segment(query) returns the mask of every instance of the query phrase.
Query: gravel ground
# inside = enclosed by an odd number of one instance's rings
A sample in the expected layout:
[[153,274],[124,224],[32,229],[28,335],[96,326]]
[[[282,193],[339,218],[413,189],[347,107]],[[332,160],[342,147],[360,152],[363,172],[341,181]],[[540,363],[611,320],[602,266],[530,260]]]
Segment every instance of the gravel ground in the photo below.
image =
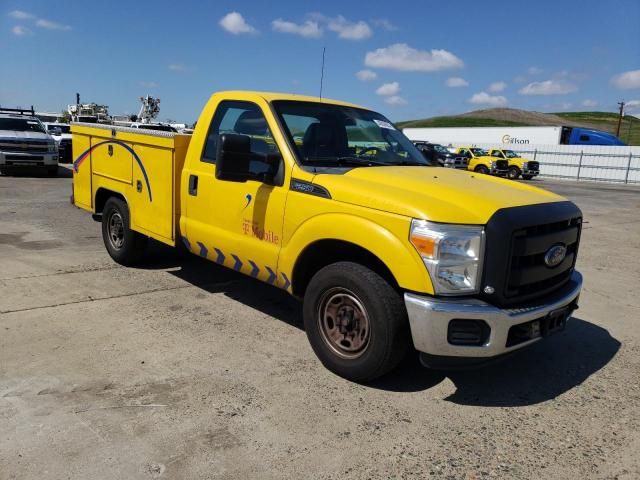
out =
[[394,478],[401,479],[566,478],[640,479],[640,300],[636,292],[640,284],[640,188],[542,181],[534,183],[570,197],[583,209],[586,221],[578,266],[586,278],[580,308],[565,331],[497,365],[474,371],[445,374],[425,370],[411,357],[396,372],[367,387],[348,382],[326,371],[313,355],[302,329],[300,305],[282,292],[193,257],[181,257],[165,247],[153,246],[153,260],[144,268],[126,269],[113,264],[103,248],[99,226],[89,215],[69,205],[70,179],[66,169],[62,178],[0,178],[0,479],[222,479],[255,478],[355,479]]

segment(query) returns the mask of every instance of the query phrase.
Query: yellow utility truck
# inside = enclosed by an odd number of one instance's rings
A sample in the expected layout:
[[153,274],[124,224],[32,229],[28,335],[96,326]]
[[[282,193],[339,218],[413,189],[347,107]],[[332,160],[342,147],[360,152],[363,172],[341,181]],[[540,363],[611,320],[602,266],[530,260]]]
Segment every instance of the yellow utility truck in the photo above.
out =
[[430,165],[409,140],[384,116],[353,104],[325,99],[272,93],[230,91],[213,94],[203,110],[192,135],[82,123],[72,125],[74,157],[73,203],[101,220],[104,243],[113,260],[126,266],[140,261],[149,237],[174,247],[181,244],[196,255],[286,291],[303,301],[304,326],[311,346],[324,365],[337,374],[356,381],[368,381],[390,371],[412,347],[420,352],[423,365],[440,368],[478,364],[520,349],[564,328],[577,303],[583,279],[575,267],[583,215],[575,204],[553,193],[502,179]]
[[489,155],[494,158],[499,159],[504,159],[508,161],[508,168],[507,177],[511,179],[518,179],[521,175],[524,180],[529,180],[538,175],[539,175],[539,162],[529,160],[520,156],[519,154],[512,150],[506,149],[494,149],[489,149]]
[[508,162],[505,160],[499,160],[495,158],[492,158],[486,150],[477,147],[469,146],[464,146],[456,149],[454,153],[467,159],[468,159],[467,169],[482,174],[489,174],[499,176],[506,176],[508,169]]

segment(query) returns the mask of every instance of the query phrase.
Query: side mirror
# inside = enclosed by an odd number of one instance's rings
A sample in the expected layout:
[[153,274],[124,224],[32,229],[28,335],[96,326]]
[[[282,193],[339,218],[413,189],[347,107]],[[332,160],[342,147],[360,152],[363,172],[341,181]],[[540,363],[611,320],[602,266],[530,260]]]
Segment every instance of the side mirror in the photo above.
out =
[[250,168],[251,146],[250,137],[246,135],[234,134],[222,134],[219,138],[217,146],[216,159],[216,169],[215,174],[217,179],[222,180],[241,182],[246,182],[250,177]]

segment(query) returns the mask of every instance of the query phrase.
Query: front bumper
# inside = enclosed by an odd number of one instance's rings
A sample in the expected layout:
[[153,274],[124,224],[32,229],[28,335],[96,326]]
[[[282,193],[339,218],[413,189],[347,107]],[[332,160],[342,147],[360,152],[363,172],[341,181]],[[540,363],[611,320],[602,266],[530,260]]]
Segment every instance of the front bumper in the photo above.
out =
[[539,170],[537,170],[523,169],[522,174],[523,175],[531,176],[535,176],[539,175]]
[[508,169],[502,169],[494,167],[491,167],[490,169],[490,173],[491,175],[500,176],[506,176],[508,172]]
[[[405,292],[404,298],[414,345],[417,350],[431,356],[444,357],[454,357],[458,360],[467,359],[472,363],[509,353],[531,344],[544,337],[540,336],[509,345],[509,332],[512,327],[547,318],[550,313],[566,308],[567,319],[576,307],[582,284],[582,275],[575,270],[570,280],[562,289],[535,303],[524,307],[508,309],[501,309],[478,299],[461,299],[423,296]],[[455,319],[484,320],[490,329],[487,341],[478,346],[458,345],[451,344],[448,339],[450,321]]]

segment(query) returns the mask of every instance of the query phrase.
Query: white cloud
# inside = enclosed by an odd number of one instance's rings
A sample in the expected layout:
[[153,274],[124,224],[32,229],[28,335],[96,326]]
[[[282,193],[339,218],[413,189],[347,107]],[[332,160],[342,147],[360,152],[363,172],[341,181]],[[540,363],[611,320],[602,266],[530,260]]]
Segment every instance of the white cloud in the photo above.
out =
[[31,13],[19,10],[15,10],[11,12],[7,15],[13,18],[21,20],[33,19],[37,18],[32,14]]
[[403,43],[398,43],[366,53],[365,60],[365,65],[370,67],[379,68],[384,68],[403,71],[415,71],[430,72],[463,67],[464,63],[460,59],[450,52],[441,49],[428,51],[415,49]]
[[562,102],[560,105],[561,110],[569,110],[571,107],[572,109],[573,104],[569,102]]
[[611,82],[613,85],[620,89],[633,89],[640,88],[640,68],[639,70],[627,71],[612,77]]
[[226,15],[220,19],[219,24],[223,29],[235,35],[247,33],[255,33],[256,29],[252,26],[248,24],[240,13],[236,12],[231,12]]
[[563,95],[577,91],[577,87],[571,83],[559,80],[545,80],[547,81],[535,82],[530,83],[519,90],[519,93],[523,95]]
[[371,81],[376,79],[377,77],[377,73],[371,70],[365,69],[364,69],[357,72],[356,75],[357,78],[362,81]]
[[341,15],[334,18],[327,18],[327,27],[328,29],[337,33],[339,38],[351,40],[362,40],[371,37],[372,31],[368,24],[363,21],[351,22]]
[[185,65],[181,64],[170,64],[169,66],[168,64],[168,69],[172,71],[179,72],[186,72],[188,69]]
[[386,83],[380,86],[376,91],[376,95],[387,96],[392,96],[397,95],[400,91],[400,86],[398,82],[392,82],[390,83]]
[[543,73],[545,71],[535,66],[533,66],[528,68],[527,73],[530,75],[539,75]]
[[483,91],[472,95],[467,101],[472,104],[485,105],[496,107],[503,106],[507,104],[507,99],[503,96],[493,96]]
[[272,29],[277,32],[295,34],[307,38],[317,38],[321,37],[323,32],[318,23],[319,22],[308,20],[301,24],[297,24],[293,22],[287,21],[280,18],[272,21]]
[[488,88],[489,92],[496,93],[504,91],[506,89],[507,85],[504,81],[497,81],[499,82],[494,82],[490,84]]
[[586,99],[582,102],[582,106],[587,107],[596,107],[598,104],[598,102],[594,100],[590,99]]
[[449,87],[455,88],[460,87],[465,87],[469,85],[468,80],[467,82],[464,78],[458,77],[449,77],[446,82],[446,86]]
[[396,106],[405,105],[407,104],[407,101],[402,97],[395,95],[387,97],[384,101],[388,104]]
[[385,30],[389,31],[393,31],[398,30],[398,27],[396,26],[391,22],[387,19],[383,18],[379,19],[376,19],[372,20],[372,24],[377,27],[379,27]]
[[625,103],[625,113],[631,114],[635,115],[640,114],[640,100],[632,100]]
[[29,29],[25,27],[20,25],[15,25],[11,30],[14,35],[19,36],[27,36],[32,34],[33,32]]
[[52,21],[40,18],[35,22],[36,26],[42,28],[50,30],[54,30],[67,31],[71,30],[73,28],[71,26],[62,24]]
[[156,82],[150,81],[141,81],[139,82],[140,86],[141,86],[145,88],[156,88],[159,86]]

